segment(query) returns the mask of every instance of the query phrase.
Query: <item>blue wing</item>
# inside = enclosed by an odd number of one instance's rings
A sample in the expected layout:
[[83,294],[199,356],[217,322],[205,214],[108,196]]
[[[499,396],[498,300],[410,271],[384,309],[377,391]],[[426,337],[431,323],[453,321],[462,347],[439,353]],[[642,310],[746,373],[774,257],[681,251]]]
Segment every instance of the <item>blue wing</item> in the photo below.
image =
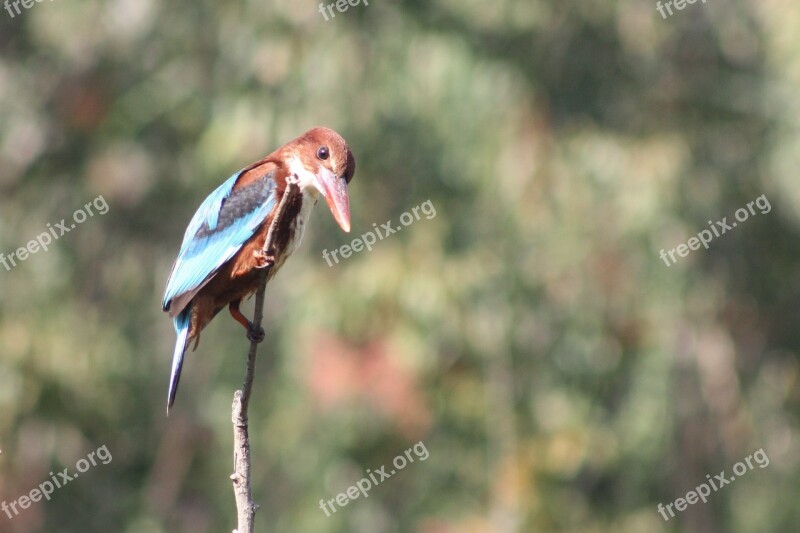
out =
[[169,278],[162,303],[165,310],[169,308],[170,302],[177,297],[202,286],[206,280],[237,253],[246,241],[252,237],[276,204],[276,185],[273,171],[244,187],[234,190],[234,186],[242,171],[232,176],[206,198],[193,217],[186,231],[180,251]]

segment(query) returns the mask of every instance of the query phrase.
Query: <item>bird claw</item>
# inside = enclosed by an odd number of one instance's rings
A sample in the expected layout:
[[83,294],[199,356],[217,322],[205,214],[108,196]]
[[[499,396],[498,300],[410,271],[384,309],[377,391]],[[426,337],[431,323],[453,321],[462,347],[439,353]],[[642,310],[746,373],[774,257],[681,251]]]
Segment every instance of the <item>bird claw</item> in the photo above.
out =
[[261,327],[256,328],[254,324],[251,323],[248,329],[247,336],[248,340],[255,343],[260,343],[264,341],[265,335],[265,330]]
[[275,262],[275,256],[268,254],[262,250],[257,250],[253,252],[256,264],[255,263],[255,268],[260,269],[268,268],[273,266]]

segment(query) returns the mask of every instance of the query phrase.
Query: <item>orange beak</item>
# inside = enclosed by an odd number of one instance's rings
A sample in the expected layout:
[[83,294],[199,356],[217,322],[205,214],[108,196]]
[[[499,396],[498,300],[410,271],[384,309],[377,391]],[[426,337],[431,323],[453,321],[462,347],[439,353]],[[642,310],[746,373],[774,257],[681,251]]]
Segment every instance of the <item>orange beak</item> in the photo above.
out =
[[344,177],[340,177],[324,169],[321,182],[324,189],[323,193],[329,208],[334,218],[344,232],[349,232],[351,227],[348,190],[346,181]]

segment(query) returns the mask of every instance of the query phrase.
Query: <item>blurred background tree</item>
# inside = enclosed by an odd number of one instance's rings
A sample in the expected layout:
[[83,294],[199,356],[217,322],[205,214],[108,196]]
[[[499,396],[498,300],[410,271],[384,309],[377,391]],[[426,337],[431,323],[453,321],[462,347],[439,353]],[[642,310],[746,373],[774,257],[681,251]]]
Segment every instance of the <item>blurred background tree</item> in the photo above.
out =
[[[0,251],[9,254],[101,193],[111,207],[10,271],[0,271],[0,498],[10,502],[105,443],[114,461],[97,467],[11,520],[0,514],[0,531],[216,532],[233,529],[230,402],[243,374],[247,342],[232,319],[215,320],[187,364],[175,412],[163,416],[174,331],[158,304],[185,226],[202,199],[233,172],[318,123],[335,128],[349,141],[359,164],[351,189],[354,233],[344,235],[319,207],[301,248],[267,290],[267,345],[261,351],[251,417],[258,530],[288,532],[793,531],[799,522],[798,350],[800,169],[800,6],[789,0],[742,0],[691,4],[664,21],[652,1],[614,0],[419,0],[362,4],[325,22],[315,2],[74,0],[37,3],[17,16],[0,15]],[[430,199],[437,214],[330,268],[321,254]],[[318,505],[421,440],[431,453],[328,518]],[[763,193],[772,207],[669,268],[657,257]],[[656,510],[760,448],[771,461],[666,522]]]

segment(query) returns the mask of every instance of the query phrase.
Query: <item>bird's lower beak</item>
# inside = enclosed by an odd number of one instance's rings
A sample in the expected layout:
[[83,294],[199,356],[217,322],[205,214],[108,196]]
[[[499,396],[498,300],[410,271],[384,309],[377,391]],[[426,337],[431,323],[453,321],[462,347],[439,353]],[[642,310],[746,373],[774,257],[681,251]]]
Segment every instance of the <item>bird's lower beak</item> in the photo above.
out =
[[328,171],[324,171],[322,182],[325,199],[334,218],[342,229],[346,232],[350,231],[351,225],[350,218],[349,199],[346,181],[344,177],[340,177]]

